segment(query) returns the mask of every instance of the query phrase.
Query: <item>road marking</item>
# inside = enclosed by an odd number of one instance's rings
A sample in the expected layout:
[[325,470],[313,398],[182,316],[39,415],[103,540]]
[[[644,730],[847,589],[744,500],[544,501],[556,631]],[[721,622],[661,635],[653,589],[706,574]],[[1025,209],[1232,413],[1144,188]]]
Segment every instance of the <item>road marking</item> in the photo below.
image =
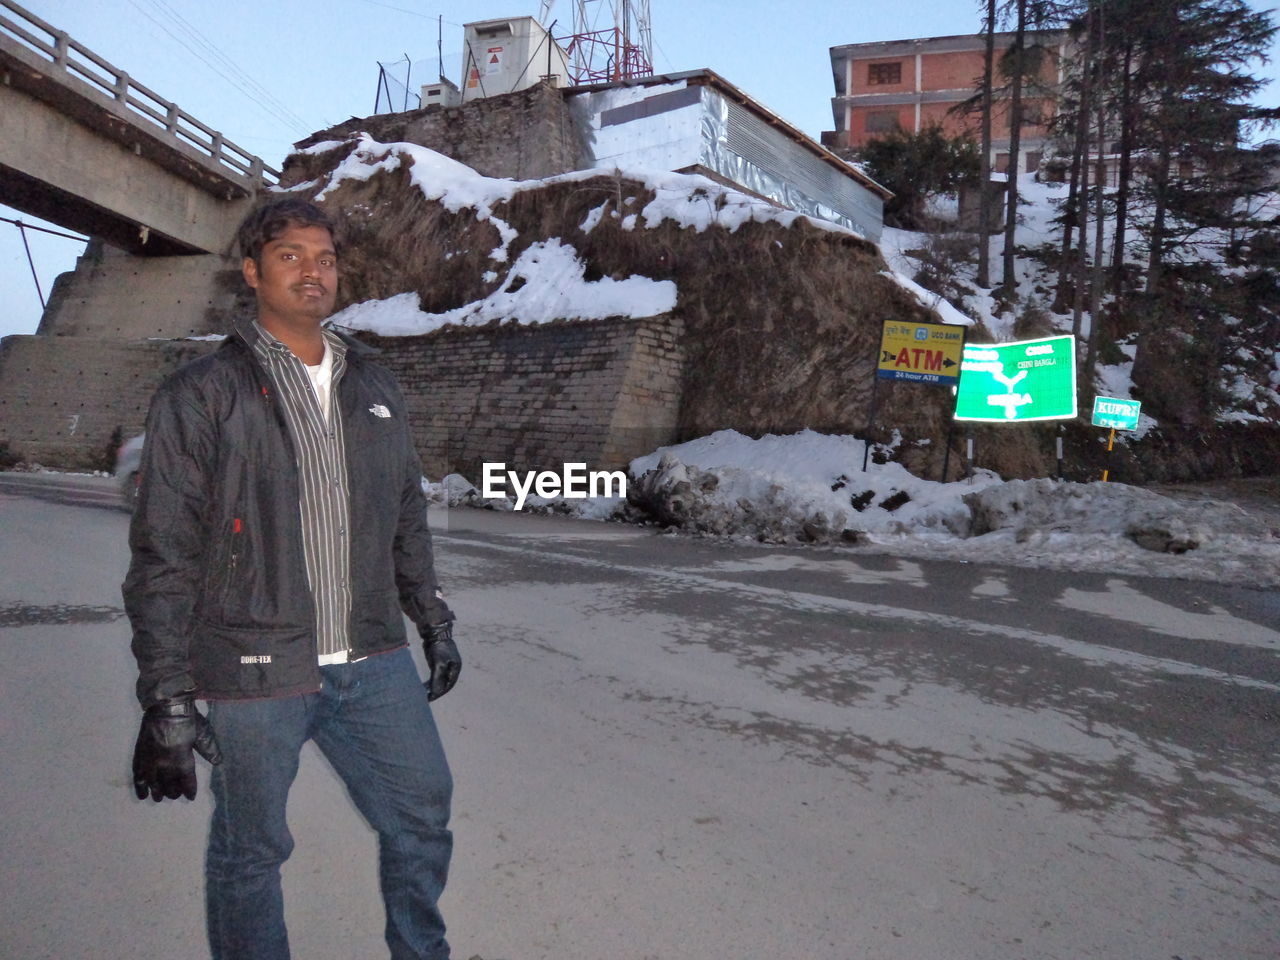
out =
[[836,560],[820,559],[790,554],[773,554],[744,560],[715,562],[710,568],[721,573],[765,573],[797,570],[838,575],[853,583],[868,585],[894,583],[927,589],[929,585],[920,565],[910,560],[894,558],[898,569],[890,570],[869,569],[850,560]]
[[1121,579],[1108,579],[1104,591],[1088,591],[1069,587],[1056,602],[1062,606],[1136,624],[1169,635],[1189,639],[1242,644],[1272,651],[1280,651],[1280,633],[1258,624],[1238,618],[1221,608],[1211,607],[1204,613],[1192,613],[1145,595]]
[[1002,601],[1011,599],[1011,592],[1007,582],[1003,577],[988,576],[982,583],[974,587],[971,591],[971,595]]
[[1280,685],[1183,662],[1028,629],[981,622],[947,614],[942,614],[719,579],[684,570],[668,570],[622,564],[564,553],[549,555],[547,550],[493,543],[450,533],[436,536],[436,540],[497,552],[524,556],[542,567],[552,558],[569,564],[670,582],[680,587],[698,586],[713,591],[748,595],[760,602],[792,609],[799,607],[817,612],[831,611],[919,624],[942,629],[945,635],[952,633],[989,634],[1044,646],[1096,666],[1120,666],[1148,671],[1195,677],[1273,692],[1280,691]]

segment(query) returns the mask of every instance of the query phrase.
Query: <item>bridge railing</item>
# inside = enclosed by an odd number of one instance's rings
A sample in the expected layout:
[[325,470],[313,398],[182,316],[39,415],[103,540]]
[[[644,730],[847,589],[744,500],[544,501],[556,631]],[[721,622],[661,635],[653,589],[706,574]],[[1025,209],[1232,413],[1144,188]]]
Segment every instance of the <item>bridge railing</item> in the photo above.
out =
[[171,102],[166,100],[60,30],[47,23],[11,0],[0,0],[0,7],[12,14],[15,20],[0,12],[0,35],[18,40],[23,46],[47,59],[54,68],[87,84],[96,91],[113,99],[127,109],[137,121],[162,128],[172,140],[192,146],[221,166],[253,180],[255,184],[275,183],[280,173],[265,165],[264,161],[225,138]]

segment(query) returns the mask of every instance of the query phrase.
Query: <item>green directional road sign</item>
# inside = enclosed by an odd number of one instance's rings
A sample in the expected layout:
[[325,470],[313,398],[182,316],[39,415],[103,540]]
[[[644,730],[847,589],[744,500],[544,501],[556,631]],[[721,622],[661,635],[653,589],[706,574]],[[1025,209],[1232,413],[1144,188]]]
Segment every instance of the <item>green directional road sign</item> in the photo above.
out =
[[1041,339],[999,344],[965,345],[955,412],[956,420],[1006,422],[1020,422],[1072,418],[1076,415],[1075,349],[1073,336],[1068,335]]
[[1137,401],[1099,396],[1095,398],[1092,414],[1092,425],[1122,430],[1133,430],[1137,428],[1141,403]]

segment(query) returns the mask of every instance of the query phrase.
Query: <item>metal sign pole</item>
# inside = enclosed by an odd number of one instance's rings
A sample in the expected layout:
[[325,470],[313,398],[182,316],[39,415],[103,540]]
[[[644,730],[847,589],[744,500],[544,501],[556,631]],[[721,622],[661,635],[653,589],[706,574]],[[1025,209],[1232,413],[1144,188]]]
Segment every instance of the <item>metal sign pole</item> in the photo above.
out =
[[1106,465],[1102,474],[1102,482],[1108,482],[1110,470],[1112,462],[1112,454],[1116,432],[1114,427],[1109,430]]
[[947,478],[949,464],[951,444],[953,440],[955,422],[953,418],[949,423],[946,433],[944,452],[944,457],[940,481],[945,483]]
[[863,472],[867,472],[868,467],[869,453],[871,441],[870,434],[874,424],[877,405],[878,388],[879,378],[877,377],[873,382],[873,387],[864,442],[864,459],[862,467]]

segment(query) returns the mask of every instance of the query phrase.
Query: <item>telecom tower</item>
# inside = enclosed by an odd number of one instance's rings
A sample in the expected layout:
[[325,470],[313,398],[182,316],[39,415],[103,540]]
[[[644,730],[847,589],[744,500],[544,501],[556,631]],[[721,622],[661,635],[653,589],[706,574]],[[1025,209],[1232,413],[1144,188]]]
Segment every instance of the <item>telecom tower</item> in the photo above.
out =
[[[570,75],[574,85],[580,85],[651,76],[653,72],[652,41],[649,0],[574,0],[572,35],[557,38],[566,48],[570,56]],[[543,0],[543,22],[555,0]]]

